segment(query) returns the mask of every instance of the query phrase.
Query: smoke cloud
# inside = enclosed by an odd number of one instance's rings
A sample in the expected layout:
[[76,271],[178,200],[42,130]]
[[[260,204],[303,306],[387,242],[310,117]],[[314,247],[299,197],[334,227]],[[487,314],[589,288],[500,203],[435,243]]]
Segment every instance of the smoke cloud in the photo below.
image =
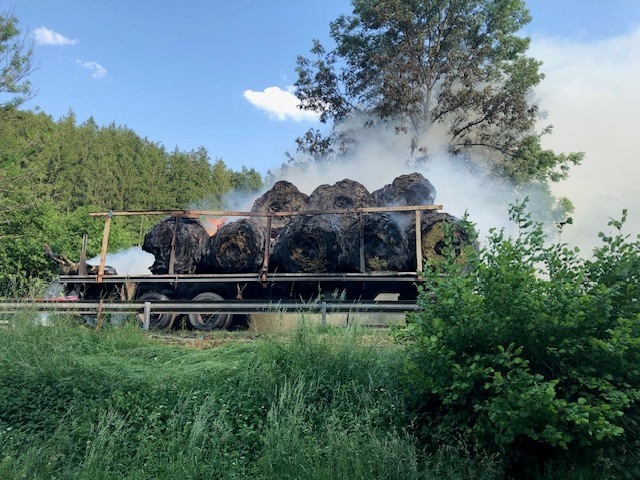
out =
[[[155,259],[153,255],[144,251],[139,247],[132,247],[132,248],[114,253],[108,253],[106,257],[106,264],[115,268],[119,275],[142,275],[151,274],[149,268],[153,263]],[[101,257],[97,256],[87,260],[87,264],[98,265]]]
[[[407,135],[398,135],[393,126],[360,129],[356,150],[348,159],[326,164],[308,164],[287,166],[275,175],[293,183],[303,192],[309,194],[322,183],[332,184],[347,177],[360,182],[371,192],[391,183],[397,176],[418,171],[434,185],[437,192],[435,203],[443,206],[442,211],[461,218],[467,212],[471,221],[476,224],[482,239],[493,228],[510,230],[512,226],[508,219],[509,204],[523,199],[525,195],[539,197],[535,192],[522,192],[516,196],[512,187],[504,183],[488,183],[481,159],[475,159],[476,172],[470,171],[468,166],[458,164],[447,152],[446,132],[435,126],[423,134],[421,145],[430,145],[428,161],[417,163],[409,158],[410,140]],[[357,128],[355,124],[343,128]]]
[[[554,127],[553,133],[543,137],[543,146],[558,152],[585,151],[583,164],[571,170],[568,180],[552,185],[552,193],[557,197],[567,197],[575,205],[574,223],[563,228],[562,237],[549,238],[579,247],[586,257],[601,243],[596,233],[608,230],[607,222],[611,218],[620,219],[623,208],[630,209],[625,232],[635,235],[640,231],[640,201],[635,185],[640,177],[640,163],[633,140],[640,126],[640,27],[629,34],[610,39],[590,42],[573,42],[559,38],[534,38],[531,54],[544,62],[542,69],[546,76],[535,92],[542,111],[547,111],[547,117],[540,122],[540,130],[551,123]],[[302,192],[309,193],[321,183],[334,183],[346,177],[359,181],[372,191],[390,182],[398,175],[419,171],[437,188],[436,204],[443,204],[443,211],[460,217],[467,212],[480,231],[481,239],[492,228],[514,228],[508,218],[509,205],[520,201],[526,196],[532,197],[530,207],[549,210],[550,206],[544,203],[544,196],[536,190],[513,192],[513,186],[490,183],[484,179],[481,158],[473,159],[479,170],[472,174],[465,166],[458,165],[446,152],[446,133],[434,127],[423,135],[421,144],[431,146],[428,164],[416,166],[408,161],[409,141],[391,128],[365,129],[359,137],[359,145],[351,160],[329,165],[289,166],[275,176],[292,181]],[[346,128],[358,128],[347,124]]]
[[598,244],[597,231],[608,231],[607,223],[609,218],[619,219],[623,208],[629,208],[629,219],[624,231],[634,235],[640,232],[640,203],[637,185],[640,174],[640,158],[637,152],[636,138],[640,128],[640,26],[631,33],[608,39],[590,42],[578,42],[557,38],[539,38],[532,41],[532,55],[544,62],[542,69],[546,76],[536,92],[542,110],[548,110],[547,123],[554,125],[554,133],[544,138],[544,145],[557,151],[585,151],[584,163],[570,172],[569,179],[553,186],[553,194],[568,197],[575,204],[574,224],[565,228],[562,240],[580,247],[585,254]]

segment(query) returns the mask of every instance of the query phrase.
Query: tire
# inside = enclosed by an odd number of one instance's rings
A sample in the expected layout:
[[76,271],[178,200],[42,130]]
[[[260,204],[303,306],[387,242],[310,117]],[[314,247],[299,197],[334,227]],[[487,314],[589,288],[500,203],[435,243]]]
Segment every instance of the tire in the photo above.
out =
[[[233,314],[223,314],[219,313],[215,314],[210,314],[190,313],[188,317],[189,322],[192,327],[197,330],[207,331],[212,330],[225,330],[232,324],[233,318]],[[224,300],[221,296],[212,292],[204,292],[197,295],[192,300],[196,302],[214,302]]]
[[[150,316],[150,328],[159,329],[167,328],[172,322],[174,315],[170,313],[158,314],[152,314]],[[147,292],[137,299],[140,302],[166,302],[170,300],[166,295],[154,292]],[[141,324],[144,320],[143,314],[138,314],[138,319]]]

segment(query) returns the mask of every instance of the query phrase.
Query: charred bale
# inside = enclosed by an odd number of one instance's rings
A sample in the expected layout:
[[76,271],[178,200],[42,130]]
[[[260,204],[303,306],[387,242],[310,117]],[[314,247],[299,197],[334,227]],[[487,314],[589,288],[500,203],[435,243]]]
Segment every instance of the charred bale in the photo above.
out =
[[336,215],[295,216],[279,234],[273,243],[273,248],[270,265],[270,270],[282,273],[325,273],[338,272],[343,269],[345,257],[345,246],[343,234],[338,224],[338,219]]
[[360,259],[361,237],[364,251],[364,263],[365,271],[402,271],[407,264],[409,254],[406,234],[402,227],[396,221],[392,215],[384,213],[370,213],[363,216],[362,223],[358,220],[354,221],[346,231],[347,269],[356,272],[360,271]]
[[[291,183],[286,181],[279,181],[274,184],[272,188],[266,192],[254,202],[251,212],[275,212],[302,211],[307,209],[308,195],[299,191],[297,187]],[[271,237],[275,237],[292,217],[272,217]],[[267,217],[258,217],[261,224],[266,227]]]
[[[464,247],[471,244],[468,233],[462,224],[461,220],[447,213],[435,212],[426,212],[421,217],[421,248],[423,260],[442,261],[447,253],[447,242],[451,241],[451,246],[454,250],[454,254],[462,261],[463,255]],[[409,247],[408,262],[406,266],[406,271],[415,271],[417,266],[416,259],[415,245],[416,231],[414,222],[408,222],[405,229]],[[446,227],[447,223],[451,228],[451,240],[447,240]]]
[[372,195],[375,205],[380,207],[389,206],[424,205],[430,205],[435,201],[436,191],[434,186],[420,173],[415,172],[410,174],[400,176],[394,179],[392,183],[388,184],[372,193]]
[[145,236],[142,249],[155,256],[155,260],[150,269],[153,274],[165,274],[169,273],[172,244],[175,231],[175,261],[172,274],[194,274],[204,255],[206,243],[209,235],[198,219],[171,217],[161,221],[152,228]]
[[266,232],[264,228],[259,222],[252,219],[242,219],[223,225],[217,233],[208,239],[200,270],[204,273],[250,273],[259,271],[263,261]]
[[[363,207],[369,207],[374,206],[373,198],[368,190],[363,185],[356,181],[348,179],[344,179],[332,185],[324,184],[317,187],[311,194],[308,201],[309,209],[310,210],[353,209]],[[346,229],[358,216],[354,214],[341,214],[338,216],[340,228]]]

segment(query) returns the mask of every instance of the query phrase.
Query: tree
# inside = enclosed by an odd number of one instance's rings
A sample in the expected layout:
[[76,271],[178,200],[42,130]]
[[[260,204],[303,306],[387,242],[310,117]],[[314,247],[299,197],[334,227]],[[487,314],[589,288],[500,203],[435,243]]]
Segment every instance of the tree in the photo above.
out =
[[262,176],[253,168],[249,169],[243,165],[240,172],[234,172],[234,187],[237,191],[247,193],[254,193],[259,191],[263,186]]
[[470,160],[472,153],[479,153],[488,162],[491,173],[523,183],[532,180],[558,180],[566,177],[569,166],[580,162],[582,153],[558,154],[541,148],[540,137],[534,128],[540,112],[531,99],[532,89],[544,78],[538,69],[542,63],[526,55],[531,40],[518,35],[519,30],[531,20],[523,0],[352,0],[353,12],[351,16],[342,15],[330,24],[330,34],[336,47],[329,51],[316,39],[311,51],[313,59],[298,57],[296,91],[303,109],[320,112],[322,123],[333,123],[328,137],[317,130],[311,130],[297,140],[299,152],[316,157],[343,153],[353,146],[355,139],[352,131],[343,132],[341,128],[355,121],[361,128],[383,124],[393,126],[398,134],[410,135],[411,155],[426,157],[435,146],[423,142],[424,134],[434,128],[445,128],[449,153]]
[[36,68],[33,59],[33,51],[32,44],[26,35],[21,35],[17,27],[18,21],[13,15],[7,12],[0,12],[0,110],[11,110],[21,105],[33,96],[34,92],[30,83],[27,78]]

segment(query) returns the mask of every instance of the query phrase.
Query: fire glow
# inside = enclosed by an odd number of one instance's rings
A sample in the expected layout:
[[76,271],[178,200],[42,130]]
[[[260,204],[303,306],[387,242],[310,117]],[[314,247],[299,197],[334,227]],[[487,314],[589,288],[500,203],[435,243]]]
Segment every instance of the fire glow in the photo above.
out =
[[227,222],[227,217],[200,216],[200,221],[207,233],[211,236],[215,235],[220,228]]

